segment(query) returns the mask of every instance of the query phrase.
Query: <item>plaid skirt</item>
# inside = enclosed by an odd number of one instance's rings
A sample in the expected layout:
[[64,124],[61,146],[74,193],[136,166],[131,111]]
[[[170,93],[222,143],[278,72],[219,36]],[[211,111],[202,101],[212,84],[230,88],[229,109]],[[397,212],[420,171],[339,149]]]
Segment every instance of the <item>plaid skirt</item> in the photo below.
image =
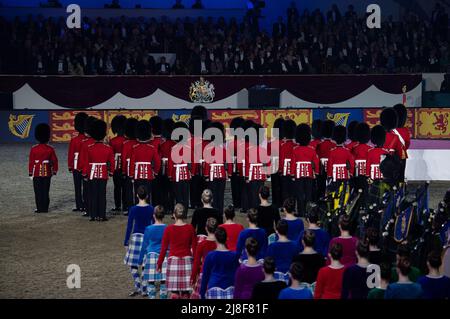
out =
[[178,257],[172,256],[167,259],[166,283],[168,291],[192,291],[192,287],[190,285],[190,278],[192,270],[192,256]]
[[146,281],[151,282],[164,281],[166,280],[167,262],[167,258],[165,258],[163,262],[161,271],[160,273],[156,272],[158,257],[159,259],[159,253],[149,252],[144,257],[143,266],[144,264],[143,274],[142,272],[143,280]]
[[130,266],[137,266],[135,267],[141,266],[139,262],[141,250],[143,245],[143,241],[144,235],[140,233],[135,233],[131,235],[131,236],[126,254],[124,260],[124,264]]
[[284,273],[276,271],[273,276],[276,281],[284,281],[288,286],[290,278],[288,273]]
[[234,287],[232,286],[225,289],[220,288],[218,287],[214,287],[207,290],[206,295],[206,299],[233,299],[234,293]]
[[193,292],[190,297],[190,299],[201,299],[200,292],[201,288],[202,274],[201,272],[197,277],[197,279],[195,283],[194,284],[193,288]]

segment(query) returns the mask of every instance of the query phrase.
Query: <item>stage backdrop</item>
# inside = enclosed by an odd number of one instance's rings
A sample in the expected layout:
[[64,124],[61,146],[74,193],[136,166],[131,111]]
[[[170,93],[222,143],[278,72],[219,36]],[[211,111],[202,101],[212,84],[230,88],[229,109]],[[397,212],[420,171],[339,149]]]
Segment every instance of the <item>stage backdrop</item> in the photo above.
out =
[[14,109],[87,109],[190,109],[194,106],[200,104],[210,109],[227,108],[248,108],[248,89],[257,86],[280,89],[280,108],[313,108],[324,107],[357,108],[391,106],[398,103],[403,103],[409,107],[420,107],[422,100],[422,74],[411,75],[339,75],[307,76],[140,76],[88,76],[84,77],[62,76],[0,76],[0,92],[12,92],[14,99]]

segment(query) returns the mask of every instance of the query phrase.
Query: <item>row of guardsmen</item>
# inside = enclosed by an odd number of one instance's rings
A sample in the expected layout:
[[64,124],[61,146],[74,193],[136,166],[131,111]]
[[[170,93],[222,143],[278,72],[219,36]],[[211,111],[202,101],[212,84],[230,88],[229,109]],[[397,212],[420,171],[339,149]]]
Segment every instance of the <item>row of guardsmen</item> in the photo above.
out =
[[[189,127],[185,123],[153,117],[149,121],[117,116],[112,120],[112,131],[116,136],[109,141],[109,146],[103,143],[104,136],[95,131],[99,121],[81,112],[75,116],[75,127],[79,134],[72,139],[69,148],[68,165],[74,179],[76,204],[75,211],[85,211],[85,215],[95,219],[105,220],[103,209],[105,204],[94,205],[99,212],[89,213],[90,192],[89,185],[94,179],[102,179],[100,193],[103,195],[109,173],[113,176],[115,211],[127,211],[135,202],[135,189],[143,184],[151,195],[152,204],[165,206],[170,211],[175,203],[181,203],[187,207],[201,206],[200,195],[204,188],[210,188],[214,195],[214,206],[220,210],[224,208],[224,197],[226,181],[231,180],[233,205],[245,210],[259,205],[258,190],[271,175],[273,201],[277,206],[287,197],[293,196],[297,201],[299,215],[304,215],[307,202],[314,201],[325,194],[327,186],[337,182],[352,180],[354,187],[367,188],[367,180],[375,181],[383,179],[379,166],[385,154],[396,154],[402,161],[404,170],[410,139],[409,131],[404,127],[406,119],[406,109],[402,104],[391,108],[384,108],[380,117],[381,124],[371,129],[366,123],[350,122],[348,133],[344,126],[335,126],[333,121],[314,120],[312,129],[306,124],[296,125],[293,120],[276,119],[274,127],[280,129],[268,142],[265,137],[258,139],[256,145],[248,140],[238,140],[236,136],[214,144],[196,135],[193,125],[195,120],[201,120],[203,129],[214,127],[224,132],[223,124],[207,120],[206,110],[202,107],[193,108]],[[262,128],[259,124],[238,117],[231,121],[231,128]],[[99,142],[107,147],[104,151],[113,157],[94,161],[92,146]],[[187,141],[171,140],[172,131],[177,128],[189,129],[192,134]],[[202,154],[216,154],[223,151],[223,161],[217,162],[202,158]],[[183,159],[183,152],[189,152],[190,161],[173,162],[172,151]],[[232,147],[236,156],[238,147],[245,148],[245,157],[241,160],[230,156]],[[199,162],[193,161],[196,155]],[[198,149],[201,154],[194,154]]]

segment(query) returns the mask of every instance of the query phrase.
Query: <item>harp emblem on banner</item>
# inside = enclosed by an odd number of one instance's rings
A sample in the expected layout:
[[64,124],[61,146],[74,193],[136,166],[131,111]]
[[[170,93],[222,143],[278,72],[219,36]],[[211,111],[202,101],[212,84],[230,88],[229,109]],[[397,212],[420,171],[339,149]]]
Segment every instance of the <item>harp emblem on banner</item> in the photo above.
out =
[[189,96],[191,101],[197,103],[210,103],[214,100],[215,94],[215,88],[213,84],[208,81],[207,81],[202,77],[199,78],[201,79],[192,83],[191,84],[189,91]]
[[24,139],[28,138],[34,116],[35,115],[16,115],[10,114],[8,124],[9,129],[12,134],[22,139]]
[[347,123],[350,113],[327,113],[326,118],[335,122],[336,126],[337,125],[347,126]]

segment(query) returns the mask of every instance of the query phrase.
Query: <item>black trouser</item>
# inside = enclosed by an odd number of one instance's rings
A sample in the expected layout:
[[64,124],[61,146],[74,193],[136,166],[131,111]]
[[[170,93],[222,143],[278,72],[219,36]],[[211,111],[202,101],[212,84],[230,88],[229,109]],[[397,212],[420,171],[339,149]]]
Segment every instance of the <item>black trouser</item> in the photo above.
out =
[[134,205],[134,194],[133,183],[131,178],[127,176],[124,180],[125,196],[124,211],[129,209],[130,207]]
[[246,211],[250,208],[249,203],[248,190],[249,186],[244,176],[243,178],[240,179],[241,197],[241,209],[245,211]]
[[293,189],[295,189],[296,198],[297,204],[297,211],[300,217],[306,217],[306,208],[307,204],[313,200],[313,191],[314,179],[310,178],[301,178],[295,180]]
[[162,194],[161,203],[163,206],[166,212],[170,212],[170,214],[173,210],[174,204],[174,200],[175,200],[173,191],[170,180],[169,179],[167,175],[162,175],[161,178],[160,183],[154,186],[153,189],[157,188],[161,188],[162,190]]
[[406,163],[406,159],[402,159],[401,162],[400,176],[399,179],[400,182],[404,182],[405,178]]
[[193,175],[191,180],[190,183],[190,202],[191,206],[195,208],[202,207],[201,196],[202,193],[205,188],[205,181],[203,176],[199,175]]
[[115,208],[118,209],[124,209],[126,205],[125,202],[126,202],[125,198],[126,198],[125,186],[124,188],[125,181],[120,170],[116,170],[114,173],[113,177],[114,189],[114,198]]
[[362,191],[359,202],[362,203],[366,203],[366,201],[368,193],[368,184],[367,177],[362,175],[358,176],[353,177],[353,181],[354,191],[356,195],[360,188]]
[[107,179],[94,179],[89,182],[89,207],[90,205],[89,212],[91,218],[106,218],[106,191]]
[[233,173],[230,178],[232,197],[233,204],[234,208],[241,207],[242,190],[241,185],[242,187],[242,181],[243,177],[239,176],[239,174],[237,173]]
[[175,201],[176,203],[180,203],[184,205],[186,210],[187,211],[189,203],[189,193],[190,185],[189,181],[185,180],[186,181],[173,182],[172,185],[175,197]]
[[382,180],[380,179],[376,179],[378,180],[374,180],[370,186],[368,186],[368,200],[369,204],[371,204],[376,203],[378,207],[378,204],[381,204],[383,195],[385,195],[380,192],[382,192],[381,188]]
[[274,173],[276,174],[271,174],[271,178],[272,198],[272,203],[277,207],[281,207],[283,203],[282,202],[281,183],[281,177],[279,173]]
[[164,193],[163,176],[158,174],[157,176],[156,174],[154,181],[155,187],[152,188],[152,200],[151,202],[154,207],[158,205],[162,205],[164,202]]
[[89,182],[87,179],[83,179],[82,186],[82,195],[84,206],[85,211],[88,213],[89,213],[89,207],[90,209],[89,202]]
[[322,173],[317,176],[317,181],[316,179],[317,185],[317,199],[319,199],[325,196],[326,190],[327,173]]
[[33,180],[33,185],[35,196],[36,207],[38,212],[48,212],[50,198],[49,200],[49,193],[51,181],[51,177],[34,177]]
[[291,176],[280,176],[281,186],[281,194],[282,206],[286,199],[290,197],[294,197],[295,199],[295,191]]
[[82,187],[83,183],[83,179],[81,171],[75,170],[74,169],[72,173],[73,175],[74,186],[75,192],[75,197],[76,209],[80,210],[85,209],[85,205],[83,199],[83,192]]
[[248,207],[249,208],[256,208],[258,207],[260,203],[259,196],[259,189],[264,185],[264,181],[257,180],[253,180],[246,184],[247,186]]
[[[152,192],[152,180],[144,179],[135,179],[134,182],[134,194],[136,195],[135,199],[135,203],[136,205],[139,201],[138,197],[137,199],[138,189],[141,185],[142,186],[146,189],[148,196],[150,196]],[[150,203],[152,202],[150,198],[148,198],[147,202]]]
[[221,214],[223,213],[224,201],[224,195],[225,191],[226,181],[225,179],[217,179],[209,182],[207,187],[211,190],[213,195],[213,199],[212,206],[217,209],[218,209],[220,215]]

